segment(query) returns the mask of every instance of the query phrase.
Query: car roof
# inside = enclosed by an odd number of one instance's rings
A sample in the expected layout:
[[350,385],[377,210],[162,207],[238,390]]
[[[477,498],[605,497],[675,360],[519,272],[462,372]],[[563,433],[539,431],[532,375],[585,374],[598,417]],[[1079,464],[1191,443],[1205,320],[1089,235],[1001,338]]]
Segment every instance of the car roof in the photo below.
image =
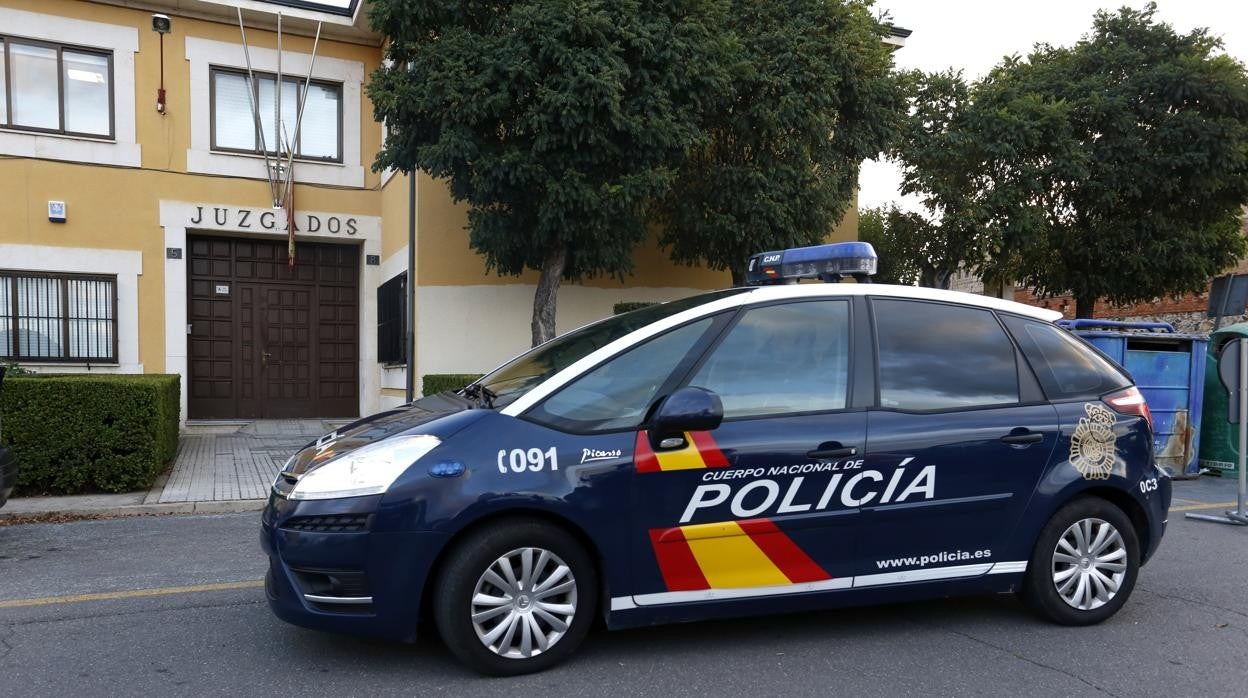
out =
[[501,410],[502,414],[517,416],[560,388],[596,366],[601,362],[676,326],[737,307],[791,299],[861,296],[865,295],[948,302],[1009,312],[1049,322],[1060,318],[1062,313],[981,295],[927,288],[877,284],[837,283],[808,283],[803,284],[773,285],[745,288],[663,318],[627,334],[590,353],[547,379]]
[[730,297],[737,304],[743,305],[776,300],[818,297],[858,296],[867,295],[947,302],[993,309],[1052,322],[1063,317],[1060,312],[984,295],[931,288],[869,283],[804,283],[796,284],[760,286]]

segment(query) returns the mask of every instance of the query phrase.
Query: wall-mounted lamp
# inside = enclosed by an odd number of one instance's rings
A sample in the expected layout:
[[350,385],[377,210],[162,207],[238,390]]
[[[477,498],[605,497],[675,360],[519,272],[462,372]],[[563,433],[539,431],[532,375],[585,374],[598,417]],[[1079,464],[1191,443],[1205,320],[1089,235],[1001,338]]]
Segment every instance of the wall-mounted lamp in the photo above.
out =
[[163,43],[164,35],[171,32],[171,20],[167,15],[161,14],[152,14],[152,29],[160,35],[160,84],[157,94],[156,109],[158,113],[164,115],[166,111],[166,95],[164,85],[164,66]]

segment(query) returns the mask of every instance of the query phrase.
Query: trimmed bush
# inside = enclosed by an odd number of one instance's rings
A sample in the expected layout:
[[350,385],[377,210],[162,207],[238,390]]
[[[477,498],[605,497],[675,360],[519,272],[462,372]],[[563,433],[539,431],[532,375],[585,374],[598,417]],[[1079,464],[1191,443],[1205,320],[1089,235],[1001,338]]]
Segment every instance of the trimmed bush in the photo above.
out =
[[103,374],[41,375],[6,378],[0,400],[0,422],[4,444],[13,450],[19,463],[17,490],[22,494],[71,494],[95,491],[120,492],[147,489],[174,457],[178,443],[180,388],[178,375],[130,375]]
[[648,307],[658,304],[654,302],[620,302],[613,305],[613,314],[617,315]]
[[422,394],[427,396],[437,394],[449,390],[459,390],[481,377],[484,374],[424,374],[422,381]]

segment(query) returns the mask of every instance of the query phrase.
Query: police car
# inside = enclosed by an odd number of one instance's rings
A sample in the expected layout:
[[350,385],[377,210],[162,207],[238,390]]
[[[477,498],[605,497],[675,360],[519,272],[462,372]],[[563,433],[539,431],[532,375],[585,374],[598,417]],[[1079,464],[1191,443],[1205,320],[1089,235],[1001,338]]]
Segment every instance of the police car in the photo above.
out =
[[1015,592],[1038,613],[1060,624],[1083,625],[1103,621],[1121,608],[1163,535],[1172,483],[1154,463],[1149,409],[1127,373],[1054,323],[1058,313],[997,299],[938,290],[859,283],[788,283],[796,279],[864,277],[875,271],[874,251],[860,242],[760,254],[751,260],[751,286],[709,293],[612,317],[558,337],[512,360],[471,385],[360,420],[305,447],[283,466],[263,515],[263,544],[270,560],[266,589],[272,610],[286,621],[313,628],[405,640],[435,629],[458,659],[484,674],[517,674],[546,668],[572,654],[598,618],[610,628],[981,593]]

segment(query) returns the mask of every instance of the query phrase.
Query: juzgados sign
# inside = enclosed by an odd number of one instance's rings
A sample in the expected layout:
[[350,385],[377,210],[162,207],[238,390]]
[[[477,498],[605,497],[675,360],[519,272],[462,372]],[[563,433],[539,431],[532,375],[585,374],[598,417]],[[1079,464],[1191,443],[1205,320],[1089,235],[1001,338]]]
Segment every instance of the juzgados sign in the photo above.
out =
[[[257,209],[238,207],[202,206],[195,206],[186,227],[211,228],[223,228],[235,230],[287,231],[285,212],[281,209]],[[295,212],[294,232],[311,234],[316,233],[342,234],[353,236],[359,233],[358,218],[322,214]]]

